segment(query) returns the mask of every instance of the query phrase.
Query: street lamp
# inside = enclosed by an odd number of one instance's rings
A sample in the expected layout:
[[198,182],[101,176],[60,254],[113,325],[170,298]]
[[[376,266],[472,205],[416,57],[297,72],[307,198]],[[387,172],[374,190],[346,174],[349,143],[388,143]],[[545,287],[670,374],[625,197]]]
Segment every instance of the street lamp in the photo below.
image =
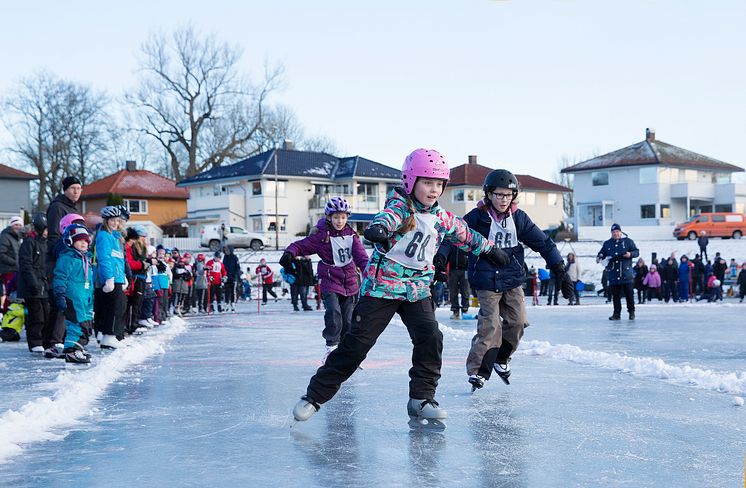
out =
[[277,151],[277,147],[275,147],[274,152],[274,170],[275,192],[275,232],[276,246],[276,250],[279,250],[279,228],[278,205],[278,192],[279,188],[278,181],[278,172]]

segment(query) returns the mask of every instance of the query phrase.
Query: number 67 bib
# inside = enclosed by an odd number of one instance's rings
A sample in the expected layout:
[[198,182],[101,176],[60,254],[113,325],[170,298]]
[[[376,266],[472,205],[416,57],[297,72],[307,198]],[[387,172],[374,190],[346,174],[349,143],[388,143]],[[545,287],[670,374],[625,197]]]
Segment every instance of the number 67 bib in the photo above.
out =
[[438,220],[438,216],[433,214],[419,214],[415,214],[416,220],[416,228],[402,236],[386,255],[386,257],[408,268],[415,269],[426,269],[432,262],[437,249],[436,248],[438,233],[435,226]]

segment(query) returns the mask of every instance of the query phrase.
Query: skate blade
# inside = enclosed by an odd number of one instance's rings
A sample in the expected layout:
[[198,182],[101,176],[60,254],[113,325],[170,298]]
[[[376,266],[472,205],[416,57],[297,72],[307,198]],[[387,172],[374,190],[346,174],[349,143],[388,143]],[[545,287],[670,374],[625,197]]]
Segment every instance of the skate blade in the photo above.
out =
[[446,428],[446,424],[442,420],[438,419],[429,419],[414,417],[410,417],[408,424],[412,430],[426,431],[437,432],[443,432]]
[[501,380],[507,385],[511,385],[510,384],[509,378],[504,377],[500,376]]

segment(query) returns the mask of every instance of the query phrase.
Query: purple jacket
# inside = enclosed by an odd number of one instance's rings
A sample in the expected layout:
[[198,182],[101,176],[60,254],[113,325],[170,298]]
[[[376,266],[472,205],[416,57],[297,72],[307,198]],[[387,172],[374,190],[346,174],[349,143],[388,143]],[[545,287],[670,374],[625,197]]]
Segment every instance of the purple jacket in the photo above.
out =
[[[319,279],[321,292],[333,292],[345,296],[358,295],[360,288],[358,269],[362,270],[366,268],[369,257],[355,231],[348,224],[340,231],[335,231],[326,218],[322,218],[312,230],[309,236],[293,243],[288,246],[286,251],[291,253],[295,257],[317,254],[321,259],[318,265],[317,273]],[[339,236],[353,236],[351,261],[346,265],[342,267],[335,266],[331,238]]]

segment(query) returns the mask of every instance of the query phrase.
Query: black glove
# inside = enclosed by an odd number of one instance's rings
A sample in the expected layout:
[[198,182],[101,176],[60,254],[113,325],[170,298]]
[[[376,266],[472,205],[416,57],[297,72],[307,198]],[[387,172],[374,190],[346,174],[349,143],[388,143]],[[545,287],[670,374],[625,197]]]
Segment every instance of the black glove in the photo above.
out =
[[442,282],[446,282],[448,281],[448,277],[446,273],[442,270],[438,268],[436,268],[434,274],[434,280],[437,281]]
[[66,311],[67,307],[67,303],[65,295],[61,293],[55,293],[55,303],[59,312],[63,313]]
[[157,265],[157,269],[159,273],[165,273],[167,268],[167,266],[165,262],[161,261],[159,261]]
[[549,267],[554,274],[556,282],[560,287],[563,298],[568,299],[572,298],[574,295],[574,285],[567,274],[564,267],[564,263],[559,262]]
[[292,253],[286,251],[282,256],[279,263],[284,269],[286,274],[293,274],[295,265],[294,264],[294,257]]
[[500,248],[494,246],[489,252],[482,255],[482,256],[496,266],[501,267],[506,265],[510,262],[510,258],[507,253]]
[[383,226],[379,225],[371,225],[365,230],[363,234],[364,238],[373,243],[377,243],[381,244],[382,248],[386,253],[390,248],[389,237],[388,232]]
[[436,254],[433,259],[433,263],[435,268],[434,279],[436,281],[445,282],[449,279],[446,273],[447,260],[446,257],[441,254]]

